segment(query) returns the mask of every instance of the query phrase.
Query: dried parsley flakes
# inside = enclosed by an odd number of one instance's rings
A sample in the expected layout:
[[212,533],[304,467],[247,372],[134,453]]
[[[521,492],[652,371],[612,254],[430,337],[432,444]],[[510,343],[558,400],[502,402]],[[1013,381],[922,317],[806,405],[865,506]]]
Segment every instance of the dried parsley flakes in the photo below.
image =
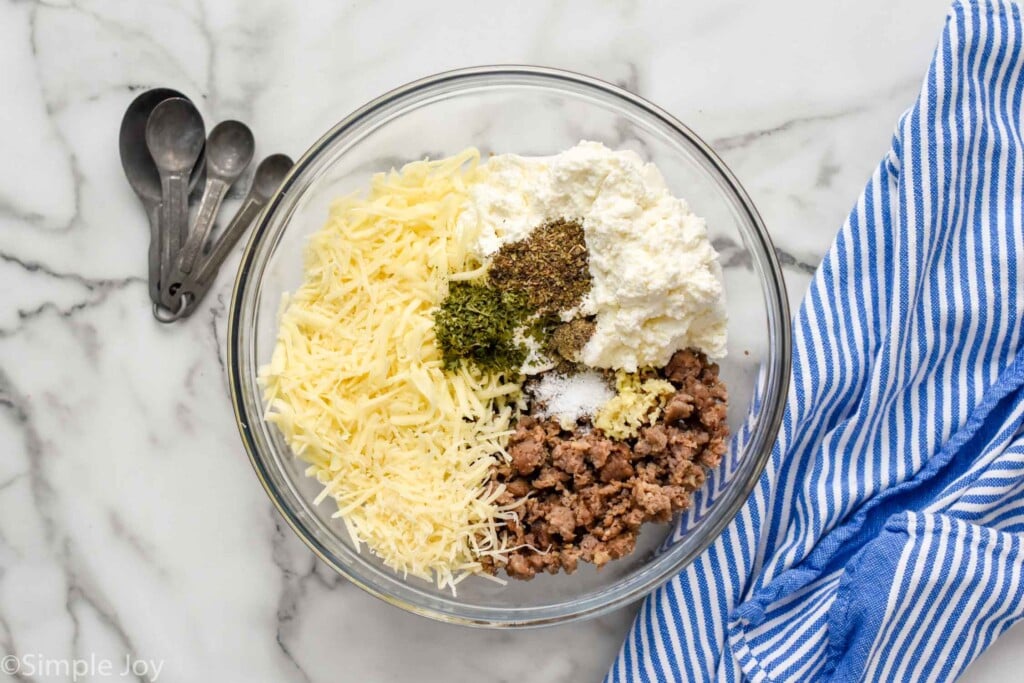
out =
[[435,334],[442,353],[446,369],[454,369],[464,362],[470,362],[485,371],[518,374],[528,354],[525,345],[517,340],[516,332],[533,313],[525,295],[520,292],[500,289],[484,284],[461,282],[451,282],[448,295],[435,313]]

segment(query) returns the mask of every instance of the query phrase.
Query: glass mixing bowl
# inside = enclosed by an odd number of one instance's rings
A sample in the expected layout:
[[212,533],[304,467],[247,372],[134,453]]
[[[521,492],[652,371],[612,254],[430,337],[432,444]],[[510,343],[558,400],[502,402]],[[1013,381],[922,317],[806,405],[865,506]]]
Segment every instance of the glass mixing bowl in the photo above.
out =
[[[273,502],[295,533],[332,569],[381,599],[416,613],[449,622],[494,627],[513,627],[556,623],[596,615],[639,599],[685,567],[715,539],[740,508],[764,468],[780,422],[789,374],[789,317],[783,280],[771,241],[749,197],[725,165],[700,138],[666,112],[627,91],[595,79],[557,70],[518,66],[473,68],[441,74],[409,84],[379,97],[338,123],[299,160],[256,225],[240,266],[230,310],[229,345],[230,386],[240,432],[255,471]],[[571,147],[582,139],[599,141],[614,149],[632,149],[659,167],[672,191],[706,219],[710,237],[721,255],[730,319],[728,357],[719,364],[730,393],[729,421],[733,436],[727,455],[687,511],[670,525],[644,525],[635,552],[598,570],[583,563],[574,575],[542,575],[529,582],[510,581],[504,586],[475,576],[459,584],[457,596],[419,579],[399,577],[365,549],[357,553],[340,520],[332,519],[333,502],[312,505],[320,485],[304,476],[304,464],[294,458],[277,430],[262,420],[265,408],[256,376],[273,351],[282,294],[295,290],[302,280],[302,252],[308,236],[323,226],[330,200],[367,186],[370,174],[426,157],[439,158],[475,145],[483,154],[513,152],[525,155],[549,155]]]

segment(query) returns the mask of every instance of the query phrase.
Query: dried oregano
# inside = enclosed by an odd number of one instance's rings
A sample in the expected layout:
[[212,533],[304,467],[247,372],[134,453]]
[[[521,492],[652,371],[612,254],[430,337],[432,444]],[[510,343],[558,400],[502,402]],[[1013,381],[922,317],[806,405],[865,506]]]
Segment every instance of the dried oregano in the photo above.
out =
[[504,244],[495,255],[488,273],[489,281],[498,288],[519,291],[525,294],[530,305],[540,314],[556,314],[576,307],[591,288],[589,260],[582,224],[576,220],[558,219],[537,227],[523,240]]

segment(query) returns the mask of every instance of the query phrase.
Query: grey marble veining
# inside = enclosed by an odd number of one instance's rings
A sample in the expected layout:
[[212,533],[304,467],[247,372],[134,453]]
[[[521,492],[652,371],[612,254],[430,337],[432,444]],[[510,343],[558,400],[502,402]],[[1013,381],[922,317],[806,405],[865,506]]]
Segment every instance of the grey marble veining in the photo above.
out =
[[[796,0],[773,3],[564,2],[544,4],[458,2],[351,2],[10,0],[0,5],[0,51],[6,88],[0,133],[0,366],[0,654],[60,661],[92,656],[112,660],[117,675],[128,661],[162,665],[128,672],[128,680],[195,681],[572,681],[597,680],[609,665],[633,616],[629,609],[581,624],[524,632],[490,632],[440,625],[389,607],[335,576],[295,538],[266,499],[244,455],[234,425],[224,372],[229,272],[188,323],[163,328],[150,318],[145,282],[147,230],[143,212],[121,175],[115,141],[121,112],[137,91],[157,84],[178,88],[196,99],[208,123],[234,116],[252,124],[261,155],[279,150],[296,156],[346,113],[387,89],[443,69],[486,63],[535,63],[577,70],[618,83],[671,111],[711,143],[747,187],[774,238],[794,306],[868,175],[886,150],[897,117],[915,95],[945,13],[946,1],[835,3]],[[964,681],[1003,681],[1024,666],[1020,626],[973,666]]]

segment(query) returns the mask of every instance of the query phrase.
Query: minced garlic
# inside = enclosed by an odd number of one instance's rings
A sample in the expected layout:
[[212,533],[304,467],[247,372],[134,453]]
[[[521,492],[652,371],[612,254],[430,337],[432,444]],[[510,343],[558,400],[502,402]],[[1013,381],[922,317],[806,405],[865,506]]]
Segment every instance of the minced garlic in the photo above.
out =
[[624,439],[638,436],[640,426],[652,424],[657,420],[669,397],[675,392],[675,388],[670,382],[660,379],[651,379],[641,380],[639,373],[629,373],[619,369],[616,373],[616,395],[599,410],[595,419],[594,426],[600,429],[609,437],[616,439]]

